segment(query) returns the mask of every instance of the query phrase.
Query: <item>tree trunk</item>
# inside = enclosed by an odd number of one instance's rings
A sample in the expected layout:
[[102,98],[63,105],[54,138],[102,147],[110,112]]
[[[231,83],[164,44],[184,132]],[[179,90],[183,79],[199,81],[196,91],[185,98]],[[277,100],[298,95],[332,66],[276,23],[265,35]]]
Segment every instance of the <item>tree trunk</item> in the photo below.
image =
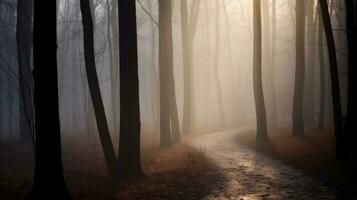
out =
[[181,15],[182,37],[182,43],[183,49],[182,47],[183,61],[184,86],[183,109],[183,124],[182,131],[184,134],[188,134],[191,132],[192,124],[192,82],[192,45],[190,37],[189,23],[188,8],[187,0],[181,0]]
[[257,130],[256,141],[264,141],[268,139],[267,132],[267,128],[266,113],[264,99],[263,89],[262,82],[262,35],[261,12],[261,0],[253,0],[253,13],[254,35],[254,41],[253,64],[253,81],[254,93],[256,113],[257,125]]
[[305,66],[305,13],[304,15],[305,7],[305,0],[296,0],[296,59],[295,84],[293,101],[292,128],[292,134],[295,136],[303,136],[304,134],[303,106],[304,82]]
[[355,37],[357,33],[357,28],[356,24],[357,20],[357,0],[345,0],[346,6],[346,26],[348,46],[348,86],[347,113],[344,126],[344,133],[345,137],[348,142],[347,146],[350,157],[353,157],[353,150],[356,151],[357,149],[354,144],[357,138],[356,130],[355,126],[356,122],[355,121],[356,117],[354,116],[357,112],[356,102],[356,71],[356,65],[357,61],[356,48],[357,46]]
[[192,1],[190,8],[190,15],[188,12],[188,7],[187,0],[181,0],[181,18],[182,32],[183,54],[184,87],[183,108],[183,119],[182,132],[186,134],[191,133],[192,129],[192,119],[194,119],[193,107],[194,97],[192,90],[193,90],[193,46],[195,34],[197,26],[199,11],[199,7],[201,0]]
[[[29,195],[29,199],[70,199],[70,195],[65,185],[63,171],[61,149],[61,142],[59,116],[58,91],[57,63],[56,8],[57,8],[56,1],[44,1],[34,0],[34,28],[33,47],[34,69],[33,74],[34,82],[35,122],[36,137],[35,152],[35,167],[34,184]],[[51,197],[48,196],[50,193]]]
[[140,116],[139,91],[138,63],[137,44],[136,10],[136,1],[118,0],[119,25],[120,69],[120,135],[118,159],[119,172],[119,176],[123,178],[129,178],[137,176],[141,174],[140,147],[140,131],[141,127]]
[[84,47],[85,65],[87,76],[88,84],[93,105],[94,111],[96,118],[98,131],[102,145],[103,150],[109,174],[112,176],[116,176],[116,170],[115,166],[116,162],[116,158],[115,153],[110,134],[105,113],[104,105],[102,100],[98,78],[95,64],[94,45],[94,40],[93,25],[92,16],[90,8],[90,4],[89,0],[80,0],[80,4],[82,16],[83,29],[84,41]]
[[306,48],[306,59],[305,57],[306,62],[305,66],[306,68],[304,82],[303,108],[303,112],[304,126],[309,128],[313,128],[316,126],[315,119],[315,93],[314,88],[315,80],[315,70],[316,46],[317,48],[316,41],[316,20],[314,20],[314,1],[310,1],[306,1],[305,9],[306,23],[306,34],[305,38]]
[[319,130],[323,130],[324,129],[325,121],[326,94],[326,81],[325,62],[324,46],[323,27],[322,20],[320,20],[319,27],[319,55],[320,75],[320,98],[319,113],[318,128]]
[[32,114],[32,92],[33,88],[31,63],[32,41],[32,20],[33,12],[33,0],[18,0],[17,5],[17,22],[16,33],[18,61],[19,83],[20,88],[19,101],[19,127],[20,141],[24,142],[29,140],[32,133],[33,120],[31,118]]
[[160,88],[160,147],[164,147],[171,146],[172,142],[170,124],[170,88],[169,84],[171,79],[170,75],[172,64],[172,32],[171,22],[172,18],[171,7],[171,0],[159,0],[159,54]]
[[[269,104],[270,109],[269,119],[270,117],[269,123],[270,128],[274,129],[277,128],[278,122],[276,98],[277,93],[276,90],[276,58],[275,60],[276,54],[276,39],[277,29],[276,25],[277,21],[277,15],[276,11],[277,9],[276,0],[271,1],[272,5],[271,6],[272,10],[271,19],[272,19],[271,24],[271,34],[269,37],[271,46],[269,48],[269,67],[268,71],[269,79],[269,99],[270,103]],[[267,12],[269,11],[269,5],[267,5],[266,13]]]
[[219,75],[219,70],[220,42],[220,25],[219,21],[220,13],[220,5],[218,0],[215,0],[216,4],[215,5],[216,9],[215,22],[216,29],[215,36],[216,36],[215,41],[215,48],[214,61],[213,68],[214,66],[214,71],[213,76],[214,74],[214,80],[216,84],[217,97],[218,103],[218,108],[220,119],[220,128],[225,128],[226,124],[226,121],[224,113],[222,91],[221,83]]
[[335,136],[336,154],[336,158],[341,159],[345,156],[345,152],[343,150],[344,145],[342,139],[343,123],[341,107],[340,93],[339,78],[336,51],[333,32],[330,17],[328,6],[326,0],[319,0],[322,17],[323,22],[325,30],[327,45],[328,47],[330,66],[331,85],[332,93],[333,114],[334,122]]
[[111,96],[112,112],[114,133],[118,133],[119,131],[119,102],[118,104],[119,98],[119,82],[118,78],[119,74],[118,73],[119,69],[118,62],[116,57],[118,54],[118,42],[116,38],[118,37],[117,31],[118,33],[117,16],[117,1],[115,0],[112,1],[110,5],[109,0],[107,0],[107,31],[108,45],[110,60],[111,82]]

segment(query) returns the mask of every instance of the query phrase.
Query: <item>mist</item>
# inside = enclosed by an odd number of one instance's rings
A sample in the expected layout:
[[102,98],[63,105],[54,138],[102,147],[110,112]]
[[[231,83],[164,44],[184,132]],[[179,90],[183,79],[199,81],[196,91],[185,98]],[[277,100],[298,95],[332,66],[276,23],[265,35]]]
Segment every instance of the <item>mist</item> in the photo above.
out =
[[[320,199],[353,198],[354,172],[356,149],[353,142],[355,138],[352,114],[354,107],[353,90],[356,1],[328,0],[141,0],[127,2],[123,0],[57,0],[56,4],[37,0],[1,0],[0,5],[0,157],[6,164],[0,164],[1,199],[44,199],[44,191],[50,191],[62,199],[206,199],[227,198],[258,199],[266,197],[274,199]],[[310,186],[300,191],[299,184],[309,185],[305,180],[312,178]],[[269,189],[248,184],[275,185]],[[102,184],[103,188],[94,195],[95,188]],[[250,172],[254,170],[263,179],[257,178]],[[339,171],[344,180],[339,179],[338,175],[330,174]],[[289,188],[281,187],[281,183],[292,184]],[[299,171],[304,172],[300,178],[294,174]],[[26,169],[18,168],[28,162]],[[186,185],[193,190],[186,192]],[[163,189],[160,184],[166,185],[168,189]],[[336,166],[342,160],[343,164]]]

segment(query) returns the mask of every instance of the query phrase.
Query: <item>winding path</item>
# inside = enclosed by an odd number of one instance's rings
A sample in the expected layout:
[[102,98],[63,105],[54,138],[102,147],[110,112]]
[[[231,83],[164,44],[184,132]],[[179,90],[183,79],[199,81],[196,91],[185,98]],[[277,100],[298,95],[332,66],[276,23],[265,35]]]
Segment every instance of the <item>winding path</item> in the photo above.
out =
[[[204,151],[208,158],[212,160],[215,166],[210,168],[208,173],[212,177],[212,181],[206,185],[211,189],[212,193],[205,197],[205,199],[236,199],[240,200],[261,199],[300,199],[304,200],[313,199],[336,199],[336,193],[332,191],[324,184],[305,175],[300,171],[292,168],[279,161],[257,153],[240,145],[235,142],[235,136],[240,133],[237,131],[229,131],[225,132],[217,133],[201,136],[191,141],[191,145]],[[215,180],[215,177],[221,177],[222,181]]]

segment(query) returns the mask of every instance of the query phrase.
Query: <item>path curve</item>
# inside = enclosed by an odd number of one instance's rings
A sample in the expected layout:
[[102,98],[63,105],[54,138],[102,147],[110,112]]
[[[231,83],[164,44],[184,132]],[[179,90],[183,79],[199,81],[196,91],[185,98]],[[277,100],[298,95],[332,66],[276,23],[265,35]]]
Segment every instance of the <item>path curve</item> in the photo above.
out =
[[[238,131],[228,131],[212,134],[204,135],[194,139],[190,142],[192,146],[201,150],[212,160],[215,166],[209,168],[209,175],[212,176],[212,181],[206,185],[211,189],[212,193],[205,197],[205,199],[236,199],[240,200],[261,199],[300,199],[304,200],[313,199],[336,199],[336,193],[332,191],[324,184],[305,175],[301,171],[291,168],[282,162],[260,154],[240,145],[235,141]],[[214,181],[215,177],[223,177],[223,181]]]

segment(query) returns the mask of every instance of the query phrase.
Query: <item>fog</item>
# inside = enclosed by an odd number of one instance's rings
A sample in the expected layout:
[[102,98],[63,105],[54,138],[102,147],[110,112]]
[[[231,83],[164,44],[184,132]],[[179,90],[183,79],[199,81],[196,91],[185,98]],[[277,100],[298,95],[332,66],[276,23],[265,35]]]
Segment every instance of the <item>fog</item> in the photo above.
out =
[[[235,1],[231,0],[224,0],[216,2],[211,0],[205,0],[197,7],[197,27],[193,41],[192,93],[190,97],[192,102],[192,132],[202,133],[235,128],[255,128],[255,110],[253,90],[253,48],[252,1],[248,0]],[[277,9],[276,13],[275,30],[272,30],[272,4],[265,1],[262,2],[263,27],[263,62],[262,67],[264,94],[267,110],[269,128],[284,127],[289,127],[291,123],[291,117],[294,87],[295,29],[294,1],[287,1],[281,0],[276,2]],[[95,124],[95,118],[89,96],[84,66],[81,26],[78,1],[63,1],[59,2],[58,17],[58,33],[59,89],[61,125],[65,138],[96,131]],[[144,1],[137,5],[137,14],[140,93],[140,105],[142,128],[142,134],[150,134],[156,137],[159,131],[159,101],[158,34],[158,3],[154,1]],[[102,96],[111,130],[112,137],[117,137],[118,133],[114,132],[114,123],[119,124],[119,117],[114,120],[114,112],[118,112],[118,108],[112,100],[118,101],[118,96],[112,93],[112,87],[118,88],[113,80],[118,77],[117,71],[111,69],[111,63],[118,64],[118,58],[117,54],[111,56],[108,47],[117,52],[117,40],[112,37],[108,40],[108,27],[107,4],[112,2],[94,2],[95,28],[95,49],[96,61]],[[317,36],[319,15],[316,11],[316,5],[312,5],[307,13],[306,37],[305,110],[305,120],[309,128],[314,128],[318,119],[320,97],[319,86],[319,66]],[[180,1],[173,1],[173,21],[174,71],[178,112],[181,125],[183,113],[183,76]],[[327,101],[327,109],[326,125],[331,126],[331,100],[329,92],[325,97]],[[344,81],[346,62],[342,53],[339,56],[342,83]],[[345,37],[336,35],[340,51],[345,52]],[[271,121],[276,117],[276,125]],[[328,63],[327,54],[324,59]],[[92,133],[95,138],[97,134]]]
[[[253,43],[252,0],[223,0],[219,1],[203,0],[194,8],[189,6],[189,23],[195,23],[194,15],[197,15],[197,26],[193,31],[192,88],[190,96],[192,104],[192,132],[202,133],[235,128],[254,128],[256,122],[253,89]],[[294,87],[295,57],[295,0],[278,0],[274,6],[272,2],[262,1],[263,30],[262,57],[262,70],[264,94],[269,128],[286,127],[291,126],[291,117]],[[88,89],[84,64],[81,16],[78,1],[68,0],[58,1],[57,21],[59,93],[61,126],[64,139],[80,135],[97,138],[95,120]],[[142,134],[157,137],[159,130],[159,92],[158,41],[158,2],[151,0],[137,1],[137,14],[140,96],[140,103]],[[106,113],[113,138],[118,137],[119,115],[119,106],[118,55],[118,34],[113,28],[117,28],[116,10],[114,1],[93,1],[93,9],[95,37],[95,57],[101,91]],[[305,48],[306,52],[304,110],[305,122],[309,128],[314,128],[318,120],[320,99],[320,77],[318,51],[319,14],[316,1],[307,3]],[[173,15],[172,19],[174,72],[179,120],[182,128],[184,90],[181,17],[180,12],[180,1],[173,1]],[[335,38],[338,50],[339,65],[342,94],[342,99],[345,99],[346,71],[346,38],[342,32],[336,31]],[[6,40],[3,36],[2,55],[7,63],[16,65],[16,55],[7,56],[6,46],[15,47],[15,40]],[[326,108],[325,124],[331,127],[331,100],[329,90],[329,81],[327,81]],[[333,23],[336,30],[344,26],[341,14],[336,12]],[[2,108],[17,109],[15,100],[8,106],[2,104]],[[10,111],[11,113],[2,112],[3,117],[10,115],[14,118],[18,118],[16,112]],[[16,135],[17,123],[15,119],[12,123],[12,135]],[[323,53],[325,54],[324,61],[328,64],[326,48]],[[339,0],[330,6],[341,4]],[[330,73],[326,69],[326,81]],[[1,125],[5,128],[9,125],[5,122]],[[4,88],[2,97],[7,98]],[[2,75],[2,81],[6,80],[4,72]],[[7,69],[5,64],[2,68]],[[193,1],[188,4],[193,5]]]
[[[353,142],[356,138],[352,116],[354,107],[353,68],[355,64],[356,1],[332,0],[135,0],[62,0],[41,2],[41,10],[39,0],[0,0],[0,160],[6,160],[0,164],[0,190],[6,187],[5,199],[17,199],[28,194],[30,183],[34,183],[28,198],[41,199],[41,192],[50,190],[68,199],[65,193],[88,199],[105,199],[109,196],[124,199],[162,199],[151,194],[164,194],[163,199],[194,199],[217,198],[215,191],[219,194],[242,199],[254,199],[269,196],[284,199],[292,199],[287,194],[304,199],[331,195],[332,199],[352,191],[356,175],[350,162],[340,163],[337,159],[355,161],[357,151]],[[9,188],[1,183],[16,178]],[[45,18],[53,21],[45,24]],[[278,184],[291,185],[284,188]],[[61,185],[55,188],[51,183]],[[186,193],[185,188],[193,189]]]

